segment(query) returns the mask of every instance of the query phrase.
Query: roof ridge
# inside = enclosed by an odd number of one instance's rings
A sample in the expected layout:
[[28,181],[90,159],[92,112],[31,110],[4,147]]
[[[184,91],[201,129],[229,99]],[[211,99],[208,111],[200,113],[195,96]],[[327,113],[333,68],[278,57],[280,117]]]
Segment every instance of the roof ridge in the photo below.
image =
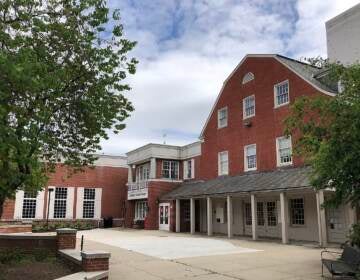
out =
[[320,67],[319,67],[306,62],[302,61],[292,58],[282,55],[278,54],[276,54],[276,56],[295,62],[301,64],[305,66],[309,66],[316,69],[320,70],[324,68]]

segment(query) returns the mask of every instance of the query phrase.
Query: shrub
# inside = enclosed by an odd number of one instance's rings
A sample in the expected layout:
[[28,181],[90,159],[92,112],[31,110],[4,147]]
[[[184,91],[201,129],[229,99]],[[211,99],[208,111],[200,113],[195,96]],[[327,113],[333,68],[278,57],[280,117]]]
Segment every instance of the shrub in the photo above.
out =
[[4,264],[13,263],[13,262],[17,263],[24,259],[25,258],[25,254],[24,251],[18,248],[10,248],[12,249],[8,249],[0,250],[0,263]]
[[47,259],[52,255],[49,251],[50,250],[46,249],[40,248],[42,249],[35,249],[33,252],[33,256],[35,260],[36,261],[41,262]]
[[360,248],[360,224],[358,223],[352,226],[349,237],[351,245],[354,246],[358,246],[356,247]]

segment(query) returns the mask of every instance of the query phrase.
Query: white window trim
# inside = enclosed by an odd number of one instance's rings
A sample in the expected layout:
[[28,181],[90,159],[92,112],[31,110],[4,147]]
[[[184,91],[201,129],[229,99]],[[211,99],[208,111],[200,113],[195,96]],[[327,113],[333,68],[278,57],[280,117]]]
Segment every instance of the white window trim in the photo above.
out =
[[[255,95],[251,95],[246,97],[243,99],[243,119],[247,119],[255,116],[256,112],[256,106]],[[246,116],[246,100],[250,98],[254,97],[252,98],[254,98],[254,113],[252,115]]]
[[[223,151],[218,153],[218,176],[228,175],[229,173],[229,155],[228,151]],[[227,168],[226,172],[222,173],[221,166],[221,156],[222,154],[226,154],[227,156]]]
[[[162,163],[162,168],[161,173],[162,179],[170,180],[172,181],[181,179],[180,178],[180,173],[179,175],[180,169],[180,162],[176,160],[163,160]],[[169,178],[165,177],[164,177],[163,173],[164,167],[164,162],[167,162],[165,161],[169,162]],[[171,168],[174,163],[178,164],[177,165],[177,176],[176,178],[172,178],[171,175]]]
[[[244,170],[245,172],[250,171],[258,170],[257,169],[257,148],[256,144],[252,144],[244,146]],[[247,148],[253,147],[253,146],[255,147],[256,155],[256,167],[254,168],[248,168],[247,155]]]
[[[217,119],[217,123],[218,129],[220,129],[226,127],[227,127],[228,123],[228,108],[227,106],[219,109],[218,108]],[[222,125],[220,125],[220,112],[224,110],[226,110],[226,123]]]
[[[189,159],[184,161],[183,162],[183,176],[184,180],[194,179],[195,177],[195,173],[194,175],[195,169],[194,167],[195,161],[194,159]],[[188,177],[188,162],[191,161],[191,177]]]
[[[283,81],[274,85],[274,108],[277,108],[288,105],[290,102],[290,85],[289,80],[284,80],[286,81]],[[279,86],[283,84],[286,84],[284,83],[288,83],[288,102],[284,103],[279,105],[278,103],[277,105],[277,86]]]
[[[276,153],[277,163],[277,167],[289,166],[293,164],[292,141],[292,140],[291,136],[287,137],[286,136],[276,137]],[[287,139],[288,137],[290,141],[291,157],[291,161],[286,163],[281,163],[280,158],[279,145],[279,141],[283,139]]]

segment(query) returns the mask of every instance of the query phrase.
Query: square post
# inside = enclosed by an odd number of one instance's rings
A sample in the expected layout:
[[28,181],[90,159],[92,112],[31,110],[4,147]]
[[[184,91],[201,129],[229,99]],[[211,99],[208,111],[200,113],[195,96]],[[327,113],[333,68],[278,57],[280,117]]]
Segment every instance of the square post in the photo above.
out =
[[317,211],[318,215],[318,223],[319,241],[319,245],[323,247],[327,246],[327,238],[326,219],[326,214],[324,206],[323,208],[322,206],[324,202],[324,194],[323,190],[319,190],[316,194]]
[[255,195],[253,194],[251,194],[251,205],[252,223],[252,236],[253,240],[257,240],[258,239],[257,230],[257,200]]
[[212,205],[212,201],[211,197],[207,197],[207,234],[208,236],[212,236],[213,234],[213,214]]
[[180,232],[180,199],[176,199],[176,219],[175,217],[176,223],[176,232]]
[[227,220],[228,234],[228,238],[232,238],[233,236],[233,213],[232,200],[231,196],[227,196]]
[[281,192],[280,195],[281,221],[281,227],[282,239],[282,243],[286,244],[289,243],[288,230],[288,201],[284,192]]
[[196,199],[192,198],[190,200],[190,232],[191,234],[195,234],[195,200]]

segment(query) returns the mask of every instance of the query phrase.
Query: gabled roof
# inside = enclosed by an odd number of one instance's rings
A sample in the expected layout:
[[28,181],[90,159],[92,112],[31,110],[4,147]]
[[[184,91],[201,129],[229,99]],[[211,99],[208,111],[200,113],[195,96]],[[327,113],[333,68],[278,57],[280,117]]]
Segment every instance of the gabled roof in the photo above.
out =
[[334,96],[337,92],[333,89],[326,85],[316,78],[317,73],[323,71],[323,69],[319,68],[303,62],[280,55],[276,54],[249,54],[245,56],[231,73],[224,82],[215,102],[202,130],[200,135],[200,139],[203,138],[203,134],[214,111],[225,86],[228,81],[240,67],[244,63],[246,59],[251,57],[266,58],[273,58],[280,62],[283,65],[296,74],[305,81],[314,87],[314,88],[323,93],[330,96]]
[[187,198],[213,195],[240,194],[245,193],[271,191],[295,190],[298,189],[311,188],[310,184],[309,177],[311,171],[310,167],[300,167],[298,168],[289,168],[266,172],[257,172],[234,176],[222,176],[212,180],[183,183],[177,188],[161,197],[161,199],[166,200],[180,198]]

